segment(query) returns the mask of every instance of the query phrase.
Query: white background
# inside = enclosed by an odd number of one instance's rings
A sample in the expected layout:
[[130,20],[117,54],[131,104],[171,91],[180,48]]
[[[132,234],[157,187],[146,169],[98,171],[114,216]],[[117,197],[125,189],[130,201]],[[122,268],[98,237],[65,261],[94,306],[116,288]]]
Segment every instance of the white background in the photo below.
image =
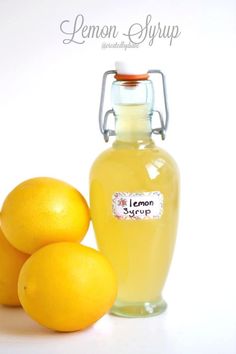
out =
[[[159,317],[147,319],[126,319],[106,316],[90,329],[81,333],[57,334],[44,329],[33,322],[19,309],[0,308],[0,354],[77,353],[145,353],[174,354],[217,353],[232,354],[236,352],[236,348],[235,223],[235,147],[235,84],[236,2],[228,0],[170,1],[128,1],[54,0],[48,1],[0,0],[0,204],[14,186],[25,179],[37,176],[49,176],[59,178],[73,184],[88,198],[88,178],[90,166],[99,152],[106,148],[98,129],[97,119],[102,75],[105,70],[113,69],[115,60],[125,57],[139,57],[151,68],[161,69],[166,73],[170,112],[170,124],[166,142],[156,139],[159,145],[170,152],[177,160],[181,173],[181,213],[176,250],[164,295],[169,305],[168,311]],[[102,40],[88,40],[82,45],[61,43],[65,37],[60,31],[59,26],[64,19],[73,20],[78,13],[84,14],[86,24],[103,25],[115,24],[122,32],[135,22],[145,23],[146,14],[151,14],[155,23],[180,26],[181,34],[170,47],[166,41],[157,39],[151,47],[145,45],[138,49],[130,49],[126,53],[121,49],[101,49]],[[95,246],[92,228],[85,240],[86,244]]]

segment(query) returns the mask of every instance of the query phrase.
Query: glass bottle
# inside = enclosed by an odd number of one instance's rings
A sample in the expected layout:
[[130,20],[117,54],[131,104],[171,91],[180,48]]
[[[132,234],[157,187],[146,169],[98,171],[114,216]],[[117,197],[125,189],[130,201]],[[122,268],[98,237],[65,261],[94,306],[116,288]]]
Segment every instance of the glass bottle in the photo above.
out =
[[[131,68],[127,68],[125,64],[117,62],[117,71],[109,71],[104,74],[100,111],[100,128],[107,142],[111,134],[117,136],[112,147],[100,154],[92,166],[90,176],[90,196],[91,216],[98,246],[101,251],[111,262],[116,272],[118,279],[118,293],[116,301],[111,310],[113,314],[128,317],[137,317],[157,315],[166,309],[166,303],[162,296],[162,290],[166,280],[172,257],[175,243],[177,226],[178,211],[179,178],[178,169],[174,160],[167,152],[156,146],[151,136],[154,133],[161,134],[163,139],[167,125],[168,115],[164,76],[159,70],[150,70],[149,72],[135,71]],[[149,77],[149,73],[159,73],[162,78],[166,117],[165,123],[160,112],[158,112],[162,127],[152,130],[152,118],[154,110],[154,93],[153,84]],[[112,85],[112,110],[107,112],[103,124],[102,115],[106,78],[108,74],[115,74],[115,80]],[[115,130],[107,129],[108,116],[111,112],[115,118]]]

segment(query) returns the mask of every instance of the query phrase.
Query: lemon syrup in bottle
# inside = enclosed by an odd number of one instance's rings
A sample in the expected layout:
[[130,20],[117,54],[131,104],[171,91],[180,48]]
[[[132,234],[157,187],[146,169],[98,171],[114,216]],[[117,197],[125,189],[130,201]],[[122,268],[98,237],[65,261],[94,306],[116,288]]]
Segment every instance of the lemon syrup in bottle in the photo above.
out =
[[[167,128],[168,116],[164,76],[159,70],[151,70],[147,72],[127,67],[123,62],[117,62],[117,71],[109,71],[104,73],[100,112],[100,128],[107,142],[110,135],[117,136],[112,147],[102,153],[95,161],[91,169],[90,178],[90,194],[91,216],[98,246],[102,253],[111,261],[118,278],[118,295],[110,313],[127,317],[137,317],[157,315],[165,310],[166,304],[162,296],[162,291],[166,280],[172,257],[175,243],[177,226],[178,211],[179,178],[178,169],[174,160],[168,153],[156,146],[151,136],[154,133],[161,134],[163,139]],[[152,129],[152,117],[154,110],[154,91],[152,82],[149,78],[149,73],[155,73],[160,74],[162,78],[165,107],[165,122],[160,112],[158,112],[161,124],[160,128]],[[108,111],[102,122],[102,108],[104,97],[106,78],[108,74],[115,74],[115,80],[112,85],[112,110]],[[115,131],[107,129],[108,114],[113,114],[115,118]]]

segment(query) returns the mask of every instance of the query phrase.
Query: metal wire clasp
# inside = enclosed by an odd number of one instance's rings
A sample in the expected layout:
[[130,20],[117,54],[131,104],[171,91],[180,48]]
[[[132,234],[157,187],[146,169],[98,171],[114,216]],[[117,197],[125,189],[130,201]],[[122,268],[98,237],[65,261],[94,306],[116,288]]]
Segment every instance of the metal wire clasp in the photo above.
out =
[[[111,109],[107,111],[103,117],[103,110],[105,94],[106,86],[106,82],[108,75],[113,75],[117,74],[116,70],[108,70],[103,75],[101,92],[99,112],[99,126],[100,130],[104,137],[105,142],[108,142],[110,136],[115,136],[115,130],[108,128],[108,118],[112,113],[114,117],[114,111],[115,110]],[[160,127],[152,128],[152,134],[160,134],[163,140],[165,139],[166,131],[168,127],[169,118],[169,114],[167,100],[167,96],[165,78],[164,74],[160,70],[154,69],[147,72],[153,74],[157,74],[161,75],[162,83],[162,91],[163,89],[164,104],[165,115],[164,119],[162,114],[159,110],[155,109],[152,111],[157,113],[159,117],[160,123]]]
[[169,113],[167,100],[166,83],[164,74],[159,70],[155,69],[151,69],[153,70],[149,70],[148,73],[153,74],[157,74],[161,75],[162,83],[162,87],[164,100],[164,104],[165,116],[163,119],[162,113],[158,110],[154,109],[153,111],[158,113],[156,114],[158,114],[161,126],[162,127],[156,128],[152,128],[152,133],[155,134],[160,134],[163,140],[165,139],[166,133],[168,127],[169,119]]
[[112,114],[114,115],[114,113],[113,109],[108,110],[105,114],[103,119],[103,108],[105,95],[106,85],[106,80],[108,75],[115,75],[117,71],[113,70],[108,70],[110,71],[106,71],[103,75],[101,93],[100,103],[99,112],[99,124],[100,130],[104,137],[105,142],[108,142],[110,136],[114,136],[115,135],[115,131],[107,128],[107,123],[109,115]]

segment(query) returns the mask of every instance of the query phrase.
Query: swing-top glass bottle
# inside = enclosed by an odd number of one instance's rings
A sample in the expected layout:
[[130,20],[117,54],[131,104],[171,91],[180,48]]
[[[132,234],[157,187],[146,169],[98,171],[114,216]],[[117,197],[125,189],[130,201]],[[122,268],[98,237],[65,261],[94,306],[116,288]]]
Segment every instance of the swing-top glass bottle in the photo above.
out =
[[[166,95],[165,76],[158,70],[145,71],[118,61],[116,71],[109,71],[104,74],[102,89],[100,109],[100,129],[107,142],[110,135],[116,135],[112,147],[102,153],[95,161],[91,169],[90,178],[90,193],[91,215],[98,246],[101,251],[110,261],[113,266],[118,278],[118,293],[116,301],[111,311],[114,314],[127,317],[135,317],[156,315],[164,311],[166,307],[166,303],[161,295],[168,273],[173,253],[176,237],[178,213],[179,185],[179,173],[175,162],[171,156],[162,149],[156,146],[152,138],[152,133],[160,134],[164,140],[168,121],[168,111]],[[161,112],[154,109],[154,92],[153,83],[148,77],[157,73],[162,79],[164,99],[165,117],[163,118]],[[107,75],[115,75],[115,79],[112,85],[112,109],[108,111],[103,120],[103,107]],[[160,128],[152,129],[152,119],[154,111],[160,117]],[[115,115],[115,130],[108,129],[109,114]]]

